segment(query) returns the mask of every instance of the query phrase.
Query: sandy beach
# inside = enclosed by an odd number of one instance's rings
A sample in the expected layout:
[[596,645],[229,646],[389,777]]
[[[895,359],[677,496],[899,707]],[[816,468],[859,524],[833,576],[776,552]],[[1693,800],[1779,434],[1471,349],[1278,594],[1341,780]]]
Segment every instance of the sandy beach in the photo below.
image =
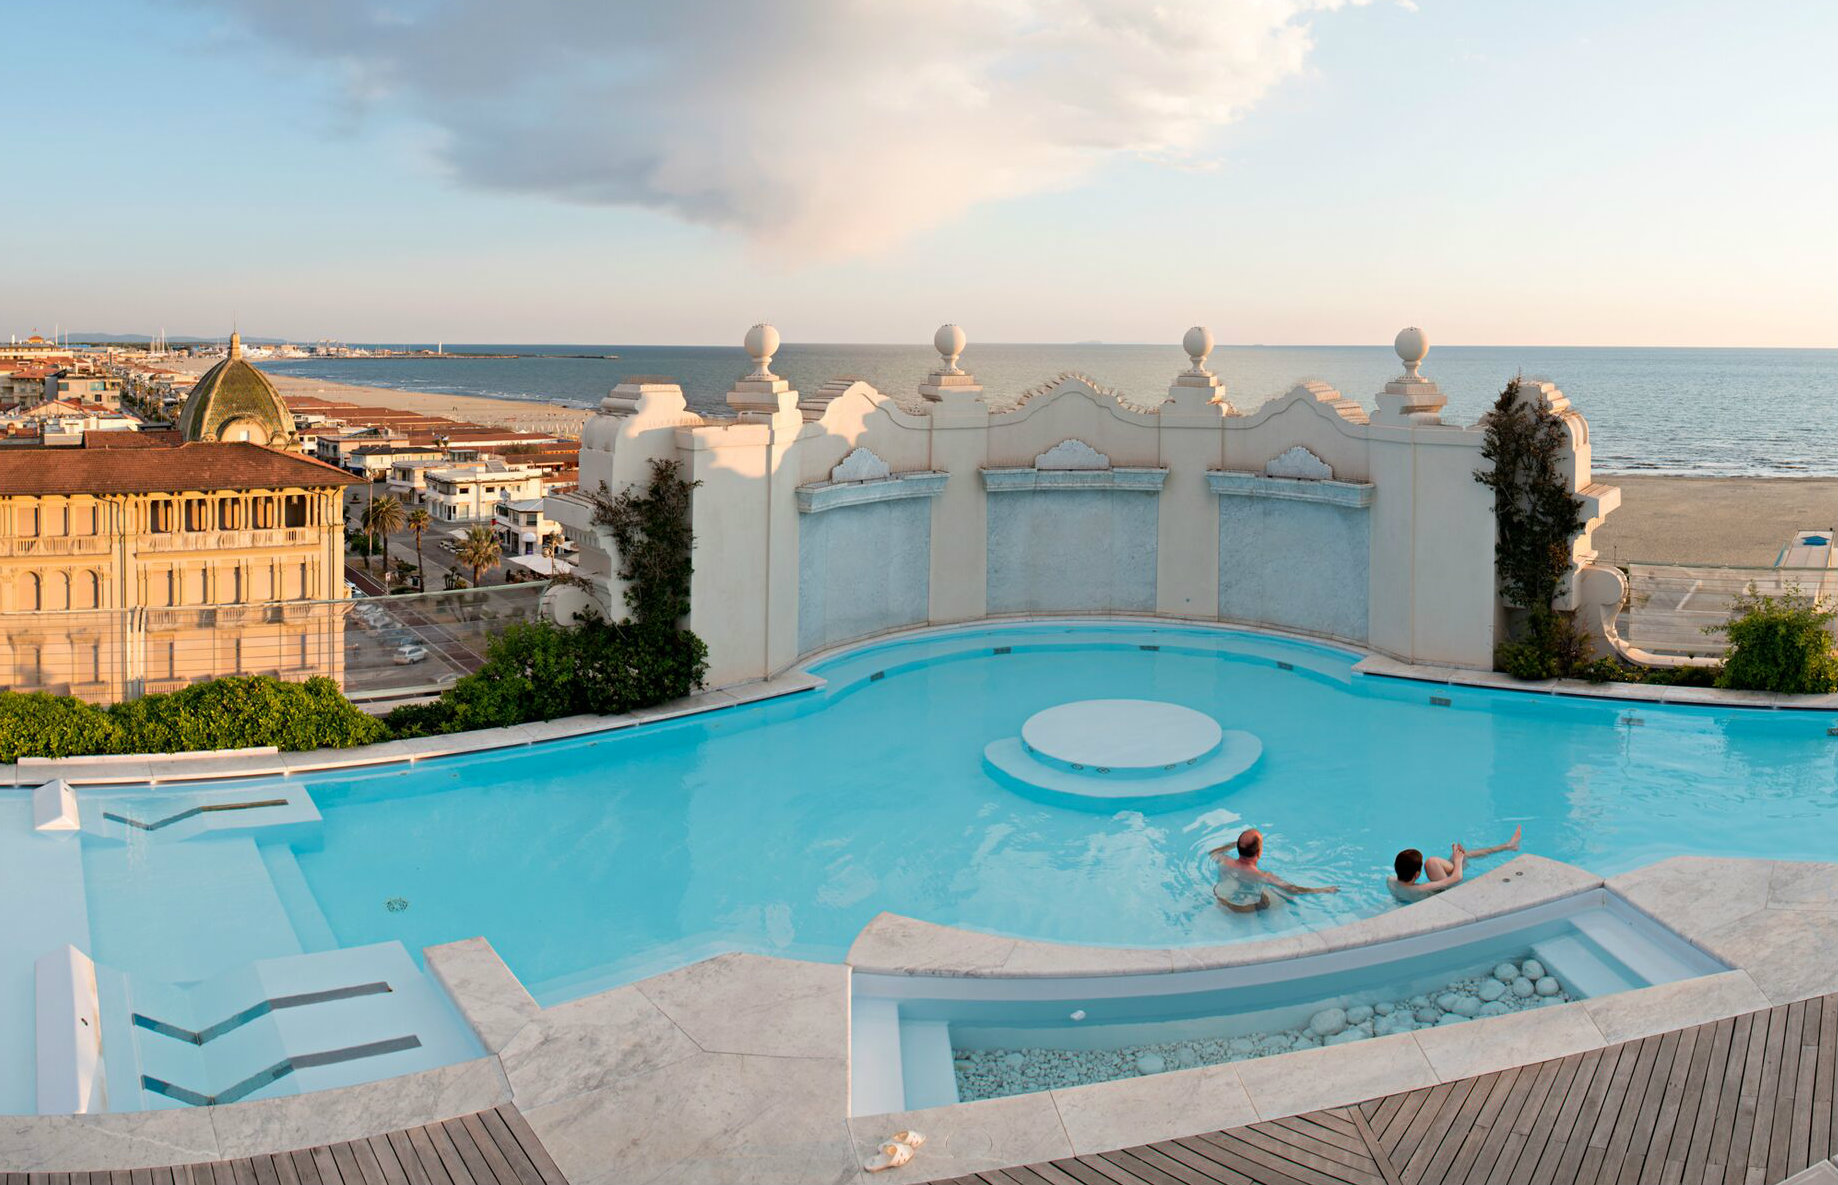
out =
[[[384,407],[522,431],[547,433],[569,439],[578,438],[582,424],[593,414],[592,410],[551,403],[422,392],[353,385],[267,370],[263,371],[285,398],[292,396],[308,396],[372,407]],[[216,362],[216,358],[166,363],[173,369],[199,375]]]
[[1771,567],[1797,530],[1838,528],[1838,478],[1708,478],[1652,475],[1598,475],[1595,480],[1622,487],[1623,503],[1595,533],[1594,540],[1602,558],[1610,562],[1658,562]]

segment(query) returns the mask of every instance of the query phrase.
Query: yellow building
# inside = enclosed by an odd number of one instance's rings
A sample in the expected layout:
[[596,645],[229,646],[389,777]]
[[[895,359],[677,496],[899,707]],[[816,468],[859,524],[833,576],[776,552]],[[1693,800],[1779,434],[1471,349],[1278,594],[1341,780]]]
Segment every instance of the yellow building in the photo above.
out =
[[315,460],[239,441],[179,443],[137,433],[96,433],[80,448],[0,447],[0,687],[71,694],[100,703],[178,688],[190,682],[230,674],[272,674],[291,679],[343,675],[343,606],[331,603],[345,598],[342,495],[358,479]]

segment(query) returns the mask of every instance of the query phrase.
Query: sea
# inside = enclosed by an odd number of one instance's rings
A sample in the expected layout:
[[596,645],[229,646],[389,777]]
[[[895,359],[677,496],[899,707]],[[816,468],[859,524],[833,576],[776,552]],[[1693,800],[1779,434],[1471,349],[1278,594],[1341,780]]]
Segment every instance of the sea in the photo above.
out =
[[[1555,382],[1591,422],[1597,471],[1714,476],[1838,476],[1838,349],[1517,347],[1434,347],[1421,369],[1449,396],[1445,420],[1472,424],[1514,376]],[[430,358],[318,358],[261,362],[276,372],[357,385],[592,407],[626,376],[668,376],[680,382],[692,410],[722,411],[724,393],[751,365],[739,347],[474,344],[444,343],[445,356]],[[961,362],[990,391],[1019,392],[1073,371],[1140,401],[1158,399],[1189,361],[1178,346],[1114,344],[971,344]],[[1302,381],[1322,380],[1365,405],[1402,368],[1389,346],[1220,346],[1209,360],[1239,410],[1249,411]],[[939,362],[936,353],[924,346],[785,344],[772,369],[807,393],[836,377],[858,377],[889,393],[911,392]],[[435,348],[411,343],[394,348]]]

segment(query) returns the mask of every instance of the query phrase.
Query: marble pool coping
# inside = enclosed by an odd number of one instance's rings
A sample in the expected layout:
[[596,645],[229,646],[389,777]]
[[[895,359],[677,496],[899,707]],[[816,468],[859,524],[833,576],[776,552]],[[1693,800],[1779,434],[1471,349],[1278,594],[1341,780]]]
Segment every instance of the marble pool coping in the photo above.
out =
[[[514,1103],[575,1185],[650,1180],[923,1181],[1098,1151],[1300,1113],[1559,1057],[1819,995],[1838,988],[1838,864],[1674,857],[1605,880],[1560,862],[1524,855],[1444,895],[1321,932],[1300,950],[1288,935],[1217,949],[1244,963],[1388,940],[1508,913],[1601,887],[1732,967],[1720,974],[1517,1014],[1243,1062],[891,1115],[849,1115],[849,993],[854,970],[937,974],[952,959],[970,974],[1126,974],[1178,968],[1125,965],[1151,952],[1128,952],[1110,964],[1089,949],[1003,939],[999,960],[983,934],[954,947],[951,930],[884,915],[871,922],[844,964],[732,953],[552,1007],[540,1007],[482,937],[426,949],[425,963],[488,1051],[483,1058],[395,1079],[303,1095],[213,1107],[98,1115],[0,1117],[0,1165],[11,1171],[88,1171],[214,1160],[359,1138]],[[868,1179],[858,1167],[880,1137],[908,1125],[932,1137],[912,1166]]]
[[1603,879],[1577,867],[1534,855],[1521,855],[1436,897],[1322,930],[1299,931],[1261,939],[1206,947],[1136,948],[1086,946],[1007,937],[932,923],[887,912],[876,916],[855,940],[845,960],[858,972],[887,975],[987,977],[1084,977],[1206,970],[1282,960],[1412,937],[1553,902],[1604,887]]
[[1838,713],[1838,694],[1796,694],[1683,686],[1652,685],[1614,682],[1595,683],[1574,679],[1523,680],[1501,672],[1403,661],[1383,654],[1369,654],[1352,668],[1359,675],[1444,685],[1571,698],[1656,703],[1677,706],[1700,706]]

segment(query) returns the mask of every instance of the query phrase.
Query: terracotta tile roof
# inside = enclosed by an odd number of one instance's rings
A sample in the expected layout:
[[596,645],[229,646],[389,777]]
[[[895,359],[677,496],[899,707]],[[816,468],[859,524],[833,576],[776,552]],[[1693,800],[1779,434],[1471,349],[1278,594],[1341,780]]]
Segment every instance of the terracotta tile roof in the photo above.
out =
[[91,449],[104,448],[165,448],[176,447],[182,443],[182,437],[175,428],[144,428],[138,431],[116,432],[102,432],[86,435],[84,447]]
[[175,447],[19,448],[0,450],[0,496],[132,493],[268,489],[293,486],[320,487],[362,484],[361,479],[318,461],[241,442],[188,442]]

